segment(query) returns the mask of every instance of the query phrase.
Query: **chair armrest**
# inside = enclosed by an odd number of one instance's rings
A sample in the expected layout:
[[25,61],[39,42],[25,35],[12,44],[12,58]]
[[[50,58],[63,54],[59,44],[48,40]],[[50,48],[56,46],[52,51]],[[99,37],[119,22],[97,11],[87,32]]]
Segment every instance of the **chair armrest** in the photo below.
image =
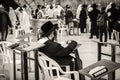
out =
[[79,72],[75,71],[69,71],[62,73],[65,74],[73,74],[75,78],[75,80],[78,80],[79,78]]
[[46,67],[48,68],[43,68],[49,70],[50,70],[50,74],[53,75],[52,70],[56,70],[57,75],[56,73],[57,77],[60,77],[60,75],[58,67]]

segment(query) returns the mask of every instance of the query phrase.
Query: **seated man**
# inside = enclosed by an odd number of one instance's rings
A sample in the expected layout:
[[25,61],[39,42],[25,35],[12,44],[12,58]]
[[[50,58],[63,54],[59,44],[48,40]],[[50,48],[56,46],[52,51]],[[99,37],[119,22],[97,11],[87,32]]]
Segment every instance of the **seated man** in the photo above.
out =
[[[79,58],[77,63],[77,59],[75,57],[75,62],[72,61],[73,57],[68,54],[71,54],[76,47],[77,46],[77,42],[75,41],[71,41],[69,42],[67,47],[60,46],[62,45],[58,43],[53,41],[54,36],[54,32],[57,28],[56,26],[52,24],[53,23],[49,21],[44,24],[43,25],[41,28],[41,32],[42,31],[40,39],[37,41],[40,43],[44,43],[45,45],[45,46],[39,49],[39,51],[44,53],[45,54],[49,57],[55,60],[58,64],[63,65],[70,65],[71,72],[73,70],[79,71],[78,70],[82,69],[82,62],[80,58]],[[81,76],[79,77],[83,79],[79,79],[81,80],[84,80],[84,76],[79,75]],[[78,62],[79,62],[80,65],[78,65]],[[75,64],[75,68],[74,66]]]

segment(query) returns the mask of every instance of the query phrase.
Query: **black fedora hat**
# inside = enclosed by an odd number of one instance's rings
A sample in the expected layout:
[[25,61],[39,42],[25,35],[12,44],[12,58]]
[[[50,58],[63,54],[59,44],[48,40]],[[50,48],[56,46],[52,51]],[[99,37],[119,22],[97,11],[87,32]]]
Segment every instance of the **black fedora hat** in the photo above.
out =
[[85,4],[83,4],[82,7],[85,8],[88,6]]
[[94,3],[91,7],[95,8],[99,6],[98,5]]
[[42,25],[41,28],[42,32],[42,36],[49,36],[54,30],[55,32],[55,29],[59,28],[55,25],[52,25],[54,24],[50,21],[48,21]]

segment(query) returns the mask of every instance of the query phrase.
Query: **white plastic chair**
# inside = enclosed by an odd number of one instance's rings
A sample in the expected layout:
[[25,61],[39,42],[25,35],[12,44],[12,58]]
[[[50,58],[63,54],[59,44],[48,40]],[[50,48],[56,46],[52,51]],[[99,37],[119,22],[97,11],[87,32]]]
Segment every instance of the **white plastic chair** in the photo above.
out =
[[[40,56],[39,59],[39,63],[41,67],[41,69],[43,73],[43,80],[73,80],[71,79],[70,79],[69,75],[72,74],[74,75],[75,79],[75,80],[79,80],[79,75],[77,71],[63,71],[57,62],[50,58],[46,56]],[[56,76],[53,74],[53,70],[57,71],[56,72]]]
[[58,28],[59,26],[58,32],[60,32],[60,36],[62,41],[63,34],[65,31],[67,36],[68,35],[68,31],[69,31],[68,25],[65,25],[64,21],[60,20],[58,20]]
[[[65,68],[65,71],[70,71],[70,66],[68,65],[60,65],[60,67]],[[39,52],[39,56],[44,56],[49,57],[47,55],[41,52]],[[69,74],[69,76],[70,76],[70,75]]]
[[[13,80],[13,76],[14,78],[13,73],[13,65],[12,54],[13,50],[7,48],[9,47],[6,47],[12,44],[12,43],[5,41],[1,41],[0,44],[0,58],[2,61],[1,65],[3,72],[2,70],[3,73],[1,73],[5,75],[5,79],[6,77],[6,76],[4,72],[5,72],[6,68],[9,72],[9,75],[10,79],[8,80]],[[17,60],[16,63],[19,64],[20,64],[20,60]]]

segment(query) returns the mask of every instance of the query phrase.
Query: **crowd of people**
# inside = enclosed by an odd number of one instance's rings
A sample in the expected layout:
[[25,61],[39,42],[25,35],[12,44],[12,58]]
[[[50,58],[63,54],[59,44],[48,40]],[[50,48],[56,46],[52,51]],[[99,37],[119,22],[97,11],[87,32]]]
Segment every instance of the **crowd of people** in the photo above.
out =
[[[79,24],[80,30],[81,28],[81,33],[84,33],[85,30],[84,30],[86,27],[86,30],[89,25],[90,33],[90,37],[88,38],[92,39],[94,35],[95,37],[96,35],[97,40],[99,38],[101,42],[107,42],[107,39],[111,39],[112,34],[114,29],[116,29],[118,32],[119,28],[119,25],[115,26],[116,23],[119,24],[120,16],[120,8],[118,6],[117,7],[115,3],[111,2],[109,2],[111,3],[106,6],[102,6],[102,4],[100,5],[95,4],[95,3],[90,6],[88,4],[88,8],[87,5],[80,5],[78,9],[76,17],[78,18],[80,23]],[[104,38],[103,40],[103,36],[104,34]]]

